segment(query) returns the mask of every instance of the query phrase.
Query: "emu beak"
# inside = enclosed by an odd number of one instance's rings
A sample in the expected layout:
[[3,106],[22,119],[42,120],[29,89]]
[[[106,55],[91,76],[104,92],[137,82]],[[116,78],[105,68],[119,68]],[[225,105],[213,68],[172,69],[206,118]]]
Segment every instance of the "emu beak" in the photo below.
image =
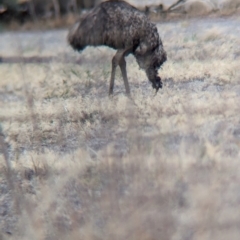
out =
[[156,93],[155,91],[154,98],[156,96],[159,90],[159,88],[156,88]]

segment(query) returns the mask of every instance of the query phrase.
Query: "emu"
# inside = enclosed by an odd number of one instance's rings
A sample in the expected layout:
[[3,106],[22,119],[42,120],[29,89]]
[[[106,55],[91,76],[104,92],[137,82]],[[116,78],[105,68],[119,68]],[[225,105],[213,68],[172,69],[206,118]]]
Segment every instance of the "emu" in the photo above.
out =
[[68,41],[72,48],[78,51],[82,51],[88,46],[106,46],[118,50],[112,60],[112,67],[109,91],[109,95],[113,94],[114,83],[116,68],[118,66],[120,67],[127,95],[130,95],[130,89],[127,74],[125,57],[130,54],[134,55],[140,68],[145,70],[147,76],[152,85],[153,89],[156,89],[156,93],[162,87],[162,83],[161,79],[158,75],[158,70],[167,59],[167,56],[155,25],[149,21],[148,17],[142,12],[124,1],[118,0],[111,0],[101,3],[81,18],[70,30],[68,36]]

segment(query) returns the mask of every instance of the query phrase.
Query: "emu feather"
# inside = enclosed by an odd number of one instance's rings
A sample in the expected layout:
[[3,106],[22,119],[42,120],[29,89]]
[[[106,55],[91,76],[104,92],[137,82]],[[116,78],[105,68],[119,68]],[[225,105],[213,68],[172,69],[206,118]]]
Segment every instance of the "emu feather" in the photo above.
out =
[[68,35],[68,42],[75,50],[80,51],[84,50],[88,46],[106,46],[118,50],[112,61],[112,70],[110,82],[109,94],[113,94],[114,83],[116,68],[119,64],[121,70],[127,94],[130,94],[130,90],[128,82],[125,57],[129,54],[133,54],[138,62],[139,67],[145,70],[147,76],[153,87],[157,92],[162,86],[161,78],[158,75],[158,70],[163,63],[167,60],[167,56],[155,25],[151,23],[146,15],[126,2],[117,0],[112,0],[101,3],[84,16],[73,26]]

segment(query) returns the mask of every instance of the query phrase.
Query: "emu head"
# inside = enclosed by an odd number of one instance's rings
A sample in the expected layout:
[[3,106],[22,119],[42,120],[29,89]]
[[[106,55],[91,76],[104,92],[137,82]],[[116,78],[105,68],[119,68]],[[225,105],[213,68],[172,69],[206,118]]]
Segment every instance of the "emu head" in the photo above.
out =
[[152,86],[155,90],[156,88],[156,94],[158,92],[159,88],[162,88],[162,82],[160,77],[158,75],[155,79],[155,82],[152,82]]
[[147,46],[145,44],[141,44],[135,51],[134,54],[138,63],[140,67],[140,68],[144,69],[148,78],[148,79],[152,84],[153,89],[156,89],[156,94],[161,87],[162,89],[162,82],[160,76],[158,76],[158,70],[167,59],[167,57],[166,53],[163,48],[162,45],[158,45],[157,47],[152,50],[149,50]]
[[150,65],[150,69],[147,70],[147,74],[149,79],[152,83],[152,86],[155,90],[156,88],[156,93],[158,92],[159,88],[162,88],[162,82],[160,76],[156,75],[158,74],[158,70],[167,59],[167,55],[165,51],[162,46],[161,47],[157,47],[154,51],[151,56]]
[[151,68],[151,67],[147,69],[146,72],[147,76],[149,80],[152,84],[153,89],[156,89],[156,94],[161,87],[162,89],[162,82],[160,76],[157,75],[157,69]]

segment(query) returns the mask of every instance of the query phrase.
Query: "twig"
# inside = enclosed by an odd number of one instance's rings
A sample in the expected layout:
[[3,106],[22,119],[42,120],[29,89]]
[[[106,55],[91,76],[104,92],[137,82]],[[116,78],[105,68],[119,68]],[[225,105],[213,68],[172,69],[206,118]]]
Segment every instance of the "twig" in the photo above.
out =
[[179,4],[186,1],[187,0],[178,0],[178,1],[171,5],[166,11],[167,12],[172,11],[170,10]]

